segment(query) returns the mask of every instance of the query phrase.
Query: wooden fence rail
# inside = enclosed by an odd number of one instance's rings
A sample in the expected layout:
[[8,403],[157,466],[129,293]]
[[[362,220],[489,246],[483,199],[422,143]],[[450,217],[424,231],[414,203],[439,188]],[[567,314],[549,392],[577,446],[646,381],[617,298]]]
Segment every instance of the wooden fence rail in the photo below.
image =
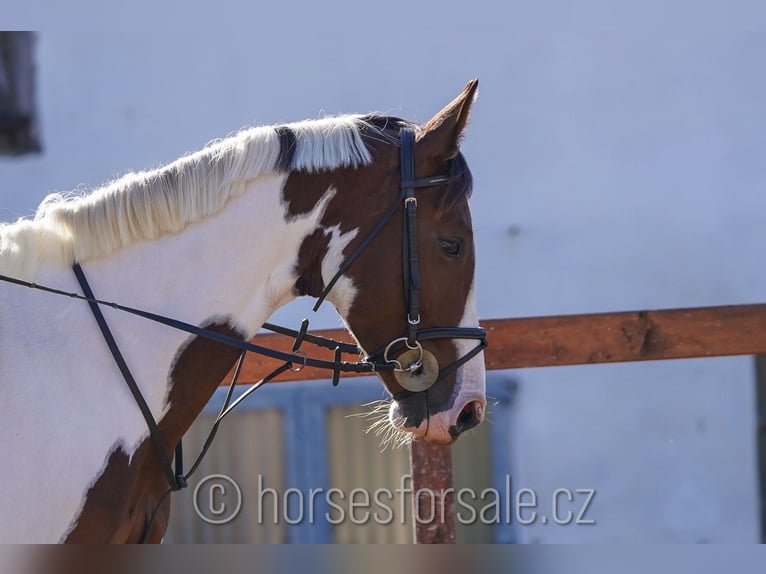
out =
[[[766,354],[766,304],[712,307],[485,320],[481,325],[488,330],[489,347],[485,353],[486,367],[491,370],[721,356]],[[438,496],[451,486],[451,448],[415,441],[410,449],[414,491],[429,489]],[[448,494],[444,500],[446,515],[445,523],[415,523],[415,541],[420,543],[439,542],[454,542],[454,502]],[[255,382],[280,364],[265,357],[250,354],[244,363],[240,383]],[[290,339],[277,335],[266,334],[256,336],[253,343],[288,351],[291,346]],[[279,380],[328,379],[328,371],[307,368],[299,373],[286,372]],[[318,331],[324,336],[350,342],[349,334],[343,329]],[[312,357],[332,359],[332,352],[312,348]]]
[[[606,313],[485,320],[481,325],[488,330],[489,347],[484,354],[487,368],[491,370],[703,357],[766,354],[766,304],[746,305]],[[282,363],[259,355],[249,354],[244,364],[240,379],[242,383],[255,382]],[[291,340],[279,335],[263,334],[255,337],[253,343],[286,351],[291,347]],[[329,379],[327,370],[307,368],[299,373],[286,372],[279,381]],[[316,331],[321,335],[343,341],[352,341],[344,329]],[[312,356],[332,360],[332,352],[305,345]],[[228,384],[228,376],[221,384]]]

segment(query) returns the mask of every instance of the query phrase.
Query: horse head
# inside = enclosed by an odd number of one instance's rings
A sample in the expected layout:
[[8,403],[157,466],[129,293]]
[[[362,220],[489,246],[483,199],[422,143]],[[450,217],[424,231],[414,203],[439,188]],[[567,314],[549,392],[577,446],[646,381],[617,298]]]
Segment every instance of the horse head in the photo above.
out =
[[286,183],[283,196],[294,216],[306,211],[329,192],[333,194],[322,217],[321,225],[302,245],[297,265],[296,294],[326,298],[335,305],[365,354],[394,367],[378,373],[393,399],[387,413],[388,424],[413,436],[439,443],[450,443],[483,420],[486,409],[485,372],[475,299],[475,252],[469,200],[473,178],[459,147],[477,89],[477,81],[470,82],[459,96],[422,126],[389,116],[365,116],[362,135],[373,160],[365,165],[319,173],[292,172]]

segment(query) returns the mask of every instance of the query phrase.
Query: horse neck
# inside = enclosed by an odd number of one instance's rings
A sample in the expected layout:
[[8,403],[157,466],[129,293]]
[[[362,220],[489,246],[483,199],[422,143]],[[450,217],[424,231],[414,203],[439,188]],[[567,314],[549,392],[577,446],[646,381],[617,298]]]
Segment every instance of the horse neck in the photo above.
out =
[[113,293],[123,295],[122,302],[168,314],[199,324],[214,318],[224,318],[248,337],[254,334],[268,315],[291,298],[292,267],[305,230],[314,227],[309,217],[299,221],[286,222],[281,200],[281,191],[285,176],[274,175],[259,178],[247,191],[232,199],[217,215],[189,225],[181,233],[164,236],[154,241],[138,243],[101,260],[83,264],[93,282],[103,286],[104,296]]
[[[166,315],[244,339],[252,337],[265,320],[278,308],[294,298],[295,268],[301,244],[316,227],[329,197],[321,200],[312,212],[296,217],[287,217],[282,199],[285,175],[272,175],[260,178],[215,216],[188,226],[183,232],[132,246],[101,260],[86,262],[83,266],[97,296]],[[157,419],[166,413],[160,427],[169,445],[180,437],[197,416],[237,357],[237,351],[143,320],[112,313],[109,319],[127,358],[136,357],[130,365]]]

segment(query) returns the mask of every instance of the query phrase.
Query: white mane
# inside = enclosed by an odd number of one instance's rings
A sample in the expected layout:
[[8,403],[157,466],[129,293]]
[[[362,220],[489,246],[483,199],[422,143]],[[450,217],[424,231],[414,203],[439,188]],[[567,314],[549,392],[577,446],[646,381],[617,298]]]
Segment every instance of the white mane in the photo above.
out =
[[[166,234],[179,232],[189,224],[216,215],[230,199],[241,195],[254,178],[275,172],[281,151],[277,125],[246,129],[233,136],[213,143],[201,150],[181,158],[159,169],[127,174],[85,195],[51,194],[39,206],[34,219],[21,219],[14,223],[0,224],[0,272],[20,277],[28,277],[45,261],[67,265],[106,255],[141,240],[151,240]],[[350,115],[283,125],[296,136],[290,168],[309,172],[346,166],[354,167],[370,163],[372,159],[361,137],[360,128],[365,124],[361,116]]]

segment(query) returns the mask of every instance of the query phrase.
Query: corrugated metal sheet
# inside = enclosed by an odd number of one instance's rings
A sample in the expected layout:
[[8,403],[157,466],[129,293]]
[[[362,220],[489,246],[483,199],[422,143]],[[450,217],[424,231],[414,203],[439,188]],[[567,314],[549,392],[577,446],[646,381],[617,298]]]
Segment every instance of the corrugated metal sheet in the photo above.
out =
[[[365,489],[371,496],[371,513],[381,508],[380,520],[375,520],[374,513],[365,524],[355,524],[349,519],[333,527],[334,541],[338,543],[410,543],[412,539],[411,510],[411,494],[404,495],[396,489],[411,487],[411,482],[402,478],[410,475],[408,448],[381,450],[378,437],[363,432],[370,422],[353,415],[359,412],[359,407],[336,407],[329,409],[327,417],[330,473],[330,487],[338,488],[349,496],[354,488]],[[454,489],[469,488],[476,493],[477,499],[467,496],[463,499],[477,510],[477,519],[470,524],[455,524],[458,542],[475,543],[493,543],[493,528],[491,524],[483,524],[480,518],[481,508],[494,500],[491,495],[481,500],[482,491],[491,483],[491,460],[489,431],[486,424],[479,427],[457,442],[453,451]],[[390,524],[384,524],[386,516],[381,507],[375,504],[374,493],[378,488],[393,493],[393,500],[381,495],[381,501],[393,510],[394,516]],[[471,512],[463,511],[463,521],[471,519]],[[363,509],[359,509],[358,515],[362,515]]]
[[[188,488],[173,495],[171,518],[165,541],[169,543],[281,543],[286,542],[285,523],[274,524],[273,498],[264,495],[263,522],[259,523],[258,488],[272,488],[281,494],[285,489],[283,414],[276,409],[266,410],[245,410],[232,414],[220,428],[213,447],[191,480]],[[195,488],[204,477],[219,473],[229,476],[236,481],[242,492],[243,501],[240,512],[230,523],[222,525],[208,524],[196,514],[193,497]],[[198,419],[184,438],[184,449],[189,465],[200,450],[215,416],[203,415]],[[208,497],[200,496],[200,507],[203,511]]]
[[[462,499],[476,510],[477,516],[476,520],[470,521],[472,517],[471,513],[456,502],[456,533],[457,541],[461,543],[490,543],[494,542],[493,524],[485,524],[481,519],[480,509],[494,501],[494,495],[488,493],[482,501],[482,492],[491,485],[492,458],[490,436],[490,425],[494,423],[489,418],[485,423],[463,435],[453,446],[453,482],[457,493],[461,488],[467,488],[477,495],[475,500],[468,496]],[[485,515],[486,519],[492,515],[493,511],[488,511]],[[461,524],[461,515],[463,521],[471,524]]]
[[[368,420],[348,415],[359,414],[360,407],[343,407],[328,408],[327,420],[329,476],[330,488],[338,488],[349,497],[354,488],[365,489],[371,496],[371,517],[363,524],[355,524],[349,519],[333,526],[334,543],[408,543],[412,541],[411,512],[408,498],[394,492],[400,485],[403,476],[409,474],[409,457],[407,448],[380,450],[379,439],[372,434],[365,434],[364,430],[369,424]],[[390,524],[383,524],[387,517],[382,506],[374,504],[373,492],[377,489],[389,489],[393,496],[393,500],[381,496],[381,501],[392,508],[394,516]],[[360,519],[364,510],[359,509],[357,515]],[[374,514],[375,510],[379,510],[377,521]],[[404,514],[400,505],[405,502]]]
[[[218,543],[283,543],[288,541],[287,526],[284,521],[283,495],[287,489],[285,467],[288,450],[304,445],[287,444],[284,437],[285,416],[298,416],[299,413],[284,414],[279,408],[244,409],[231,415],[221,427],[213,447],[187,489],[173,495],[171,519],[165,541],[171,543],[203,542]],[[327,466],[328,485],[310,483],[314,487],[338,488],[331,500],[342,508],[343,517],[331,506],[329,514],[331,520],[344,519],[331,527],[332,541],[338,543],[408,543],[412,541],[411,494],[402,494],[401,488],[411,488],[408,448],[381,450],[379,437],[364,432],[370,421],[351,415],[360,413],[360,406],[329,407],[324,415],[327,450],[324,454]],[[491,459],[488,422],[460,440],[454,447],[453,462],[455,489],[470,488],[479,496],[491,482]],[[204,477],[218,473],[230,476],[240,486],[243,502],[240,512],[232,522],[224,525],[210,525],[198,516],[194,506],[194,489]],[[214,416],[202,415],[183,440],[188,466],[201,448]],[[493,528],[477,519],[472,525],[457,524],[458,542],[493,542]],[[274,488],[278,497],[276,513],[280,520],[274,525],[274,496],[268,495],[259,500],[259,489]],[[488,501],[466,497],[479,512]],[[204,494],[199,500],[201,508],[209,501]],[[350,504],[352,495],[358,506],[353,511]],[[463,517],[471,515],[463,510]]]

